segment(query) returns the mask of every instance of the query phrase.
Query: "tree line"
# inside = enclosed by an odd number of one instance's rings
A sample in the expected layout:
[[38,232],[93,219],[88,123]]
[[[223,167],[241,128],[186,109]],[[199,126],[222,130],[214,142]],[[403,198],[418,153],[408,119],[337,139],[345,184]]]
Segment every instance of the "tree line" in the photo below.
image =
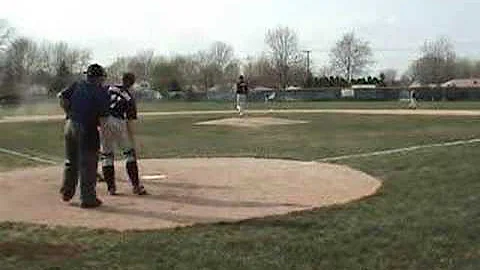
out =
[[[439,84],[454,78],[480,77],[480,62],[465,58],[457,58],[452,42],[446,38],[442,37],[435,40],[427,40],[420,49],[421,56],[412,62],[408,70],[399,77],[396,69],[387,69],[374,76],[369,74],[374,63],[373,51],[369,42],[358,38],[354,32],[345,33],[332,47],[329,54],[329,61],[320,72],[314,72],[309,68],[313,63],[300,48],[300,42],[297,34],[291,27],[279,26],[265,32],[265,43],[268,49],[261,54],[241,60],[236,56],[233,46],[223,41],[213,42],[209,47],[194,53],[168,57],[154,54],[154,48],[137,52],[134,56],[119,57],[107,67],[110,82],[119,82],[124,71],[134,72],[143,86],[159,91],[204,91],[214,86],[231,86],[241,72],[245,75],[253,86],[258,85],[283,89],[289,86],[310,87],[344,87],[356,84],[373,84],[379,86],[395,86],[408,85],[415,81],[424,84]],[[36,42],[29,38],[15,35],[14,30],[5,20],[0,20],[0,95],[20,92],[30,85],[40,85],[46,87],[51,94],[55,94],[75,79],[79,78],[92,59],[92,51],[85,49],[73,47],[64,42]]]
[[73,80],[75,75],[78,77],[87,66],[92,58],[92,51],[72,47],[64,42],[37,42],[27,37],[16,37],[14,34],[14,29],[9,26],[6,21],[0,19],[0,69],[2,78],[0,88],[1,95],[8,95],[17,93],[23,91],[32,85],[46,86],[50,93],[55,93],[62,89],[66,84]]

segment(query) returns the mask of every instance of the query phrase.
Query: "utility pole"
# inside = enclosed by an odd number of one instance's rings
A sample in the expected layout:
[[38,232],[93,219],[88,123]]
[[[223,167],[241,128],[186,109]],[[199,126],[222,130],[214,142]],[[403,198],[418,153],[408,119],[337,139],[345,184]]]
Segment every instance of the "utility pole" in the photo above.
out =
[[310,56],[311,50],[304,50],[303,52],[307,54],[307,59],[306,63],[307,67],[307,72],[305,78],[305,86],[307,83],[307,81],[309,77],[310,73]]

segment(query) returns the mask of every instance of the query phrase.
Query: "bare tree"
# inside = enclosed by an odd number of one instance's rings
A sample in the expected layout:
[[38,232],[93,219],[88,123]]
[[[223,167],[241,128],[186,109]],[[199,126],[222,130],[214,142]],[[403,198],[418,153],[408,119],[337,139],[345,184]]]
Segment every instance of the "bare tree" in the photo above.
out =
[[421,49],[422,54],[421,58],[415,61],[412,67],[414,75],[419,82],[423,84],[440,84],[454,78],[455,74],[455,62],[456,56],[453,45],[447,37],[441,37],[434,41],[429,41],[427,40]]
[[178,71],[178,76],[179,76],[178,80],[181,85],[182,89],[186,89],[189,90],[193,89],[196,84],[200,79],[200,69],[199,64],[194,54],[189,55],[178,55],[173,57],[172,61],[176,67]]
[[211,59],[211,61],[221,69],[225,69],[232,61],[234,57],[234,50],[232,46],[220,41],[215,41],[210,47],[209,52]]
[[230,64],[225,67],[223,71],[223,77],[222,79],[223,83],[229,85],[229,84],[233,84],[240,73],[240,62],[237,60],[233,60],[235,61],[230,62]]
[[[13,28],[11,28],[6,20],[0,19],[0,68],[4,66],[5,65],[6,57],[6,52],[10,44],[11,39],[13,35]],[[1,84],[2,80],[4,73],[0,71],[0,82]]]
[[400,81],[399,81],[401,85],[407,87],[414,82],[414,78],[408,74],[408,72],[406,73],[401,76]]
[[[22,70],[22,74],[26,76],[30,76],[34,74],[38,68],[38,62],[39,56],[37,44],[29,38],[19,37],[14,40],[10,45],[9,49],[6,52],[9,64],[14,65],[16,70]],[[27,77],[24,78],[27,79]]]
[[35,44],[28,38],[21,37],[14,40],[11,45],[9,50],[7,52],[7,56],[10,66],[15,69],[17,74],[29,75],[32,71],[32,67],[35,61]]
[[480,61],[476,61],[473,67],[473,76],[478,78],[479,76],[480,78]]
[[380,74],[380,76],[381,78],[383,73],[383,79],[386,86],[391,86],[395,84],[397,75],[397,71],[398,70],[389,68],[389,69],[382,70]]
[[81,73],[85,70],[86,70],[92,58],[92,52],[89,50],[87,49],[83,49],[79,51],[79,57],[78,70],[73,72]]
[[276,74],[278,77],[279,82],[282,89],[286,88],[289,82],[289,74],[291,67],[299,62],[300,56],[298,46],[298,37],[295,31],[287,27],[278,26],[277,28],[268,30],[265,37],[265,41],[269,49],[269,57]]
[[27,81],[26,58],[30,41],[25,38],[16,38],[10,45],[6,53],[5,76],[4,81],[2,85],[2,94],[20,96],[23,94],[24,87],[27,83]]
[[151,72],[152,78],[152,85],[154,89],[161,90],[166,90],[173,91],[182,90],[185,84],[181,66],[183,63],[183,59],[176,57],[172,59],[168,59],[163,57],[155,59]]
[[140,60],[136,57],[131,57],[129,58],[128,59],[128,65],[127,67],[128,71],[133,73],[136,75],[137,79],[138,82],[147,80],[149,79],[145,77],[145,64]]
[[110,65],[107,67],[108,81],[111,83],[117,83],[121,81],[123,73],[129,71],[128,69],[129,59],[126,57],[117,57],[115,61]]
[[[142,66],[143,70],[143,72],[136,71],[136,75],[143,80],[147,81],[150,77],[150,71],[152,67],[152,63],[154,56],[154,50],[152,49],[145,49],[145,50],[138,52],[134,58],[133,62],[136,62],[136,65],[140,65]],[[139,67],[138,66],[135,68],[137,69]]]
[[309,75],[307,69],[306,59],[305,59],[304,55],[300,54],[298,55],[297,61],[293,62],[289,70],[288,77],[289,84],[295,86],[299,87],[300,86],[307,86],[308,83],[307,83]]
[[[51,86],[52,80],[59,70],[68,70],[68,73],[75,70],[79,72],[83,70],[86,66],[91,57],[90,52],[74,48],[70,48],[68,44],[64,42],[52,43],[46,41],[42,43],[38,43],[26,37],[19,37],[9,42],[7,49],[4,54],[3,83],[2,88],[14,93],[19,94],[30,85],[37,84],[45,86]],[[2,37],[8,37],[4,33],[11,31],[9,30],[1,32]],[[2,44],[4,44],[4,39],[2,38]]]
[[322,77],[329,77],[333,75],[335,73],[333,69],[330,65],[323,65],[318,71],[319,76]]
[[10,41],[13,35],[14,29],[11,27],[9,25],[7,21],[3,19],[0,19],[0,54],[5,53],[5,52],[7,49]]
[[38,66],[39,64],[39,68],[43,73],[47,73],[49,72],[50,60],[51,56],[50,54],[51,46],[53,46],[49,43],[45,41],[39,45],[39,52],[40,56]]
[[266,54],[262,54],[255,57],[248,57],[242,66],[244,76],[246,76],[249,83],[252,87],[260,86],[269,87],[278,87],[277,76],[270,60]]
[[248,77],[257,76],[270,76],[274,75],[274,70],[269,59],[267,55],[263,54],[257,57],[248,57],[245,64],[242,67],[244,71],[244,75]]
[[234,50],[232,46],[220,41],[216,41],[211,45],[207,54],[210,58],[210,62],[208,65],[209,72],[213,72],[213,80],[215,84],[224,84],[235,79],[238,74],[239,70],[239,65],[238,61],[234,57]]
[[368,42],[362,40],[356,37],[354,33],[350,32],[343,35],[343,36],[332,49],[330,53],[330,62],[333,70],[346,78],[349,83],[354,76],[362,75],[373,62],[373,55],[372,50]]
[[465,58],[460,59],[456,60],[455,65],[455,78],[462,79],[466,78],[470,78],[474,76],[474,64],[472,60]]
[[[69,48],[68,44],[64,42],[58,42],[54,44],[51,52],[52,56],[51,61],[51,69],[54,70],[52,73],[57,73],[58,68],[62,65],[62,62],[66,60],[68,56]],[[67,66],[69,65],[68,63]]]
[[67,66],[68,70],[72,73],[76,71],[81,71],[79,67],[80,57],[80,51],[76,49],[72,49],[68,51],[66,56],[65,63]]
[[67,59],[68,51],[69,51],[68,44],[64,42],[51,43],[45,41],[39,46],[38,53],[40,55],[38,61],[39,61],[38,65],[40,69],[44,72],[52,75],[56,74],[56,71],[63,61]]
[[195,61],[198,63],[199,79],[201,83],[203,89],[206,91],[211,87],[215,85],[215,74],[217,74],[220,72],[217,67],[211,60],[209,53],[205,51],[199,51],[195,56]]

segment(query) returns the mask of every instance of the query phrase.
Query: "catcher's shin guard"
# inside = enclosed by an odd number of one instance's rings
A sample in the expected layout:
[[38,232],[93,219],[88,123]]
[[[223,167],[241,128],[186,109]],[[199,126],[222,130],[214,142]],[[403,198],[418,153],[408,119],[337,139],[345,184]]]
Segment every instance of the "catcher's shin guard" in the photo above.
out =
[[107,188],[110,194],[113,195],[116,193],[115,175],[115,171],[114,166],[103,166],[102,169],[105,183],[106,181],[107,187]]
[[126,169],[130,180],[133,187],[137,187],[140,186],[139,174],[138,169],[138,165],[136,161],[131,161],[126,163]]

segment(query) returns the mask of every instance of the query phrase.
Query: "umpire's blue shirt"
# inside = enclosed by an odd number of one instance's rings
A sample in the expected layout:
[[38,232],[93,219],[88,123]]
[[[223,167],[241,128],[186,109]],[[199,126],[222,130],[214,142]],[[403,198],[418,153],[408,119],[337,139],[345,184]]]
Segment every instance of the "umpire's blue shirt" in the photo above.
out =
[[86,81],[80,81],[75,83],[63,91],[62,96],[70,101],[69,115],[68,116],[72,122],[78,124],[81,128],[82,137],[81,140],[86,140],[87,146],[99,147],[99,137],[97,129],[99,117],[104,117],[109,115],[109,95],[105,88]]

